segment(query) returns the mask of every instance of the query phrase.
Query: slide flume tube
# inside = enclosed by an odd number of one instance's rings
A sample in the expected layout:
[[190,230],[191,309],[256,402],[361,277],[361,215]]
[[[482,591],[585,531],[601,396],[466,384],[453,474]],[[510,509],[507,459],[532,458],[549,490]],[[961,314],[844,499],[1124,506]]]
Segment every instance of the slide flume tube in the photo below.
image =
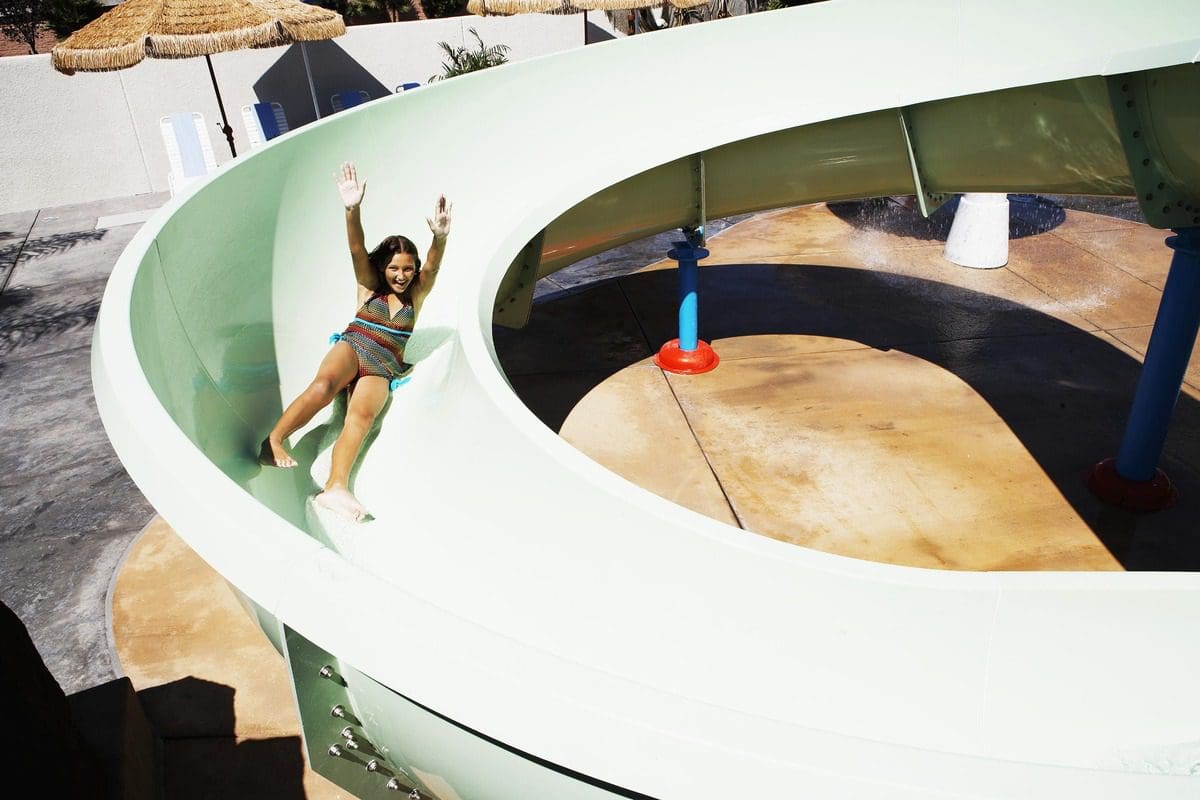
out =
[[[1132,194],[1147,178],[1129,166],[1132,134],[1113,98],[1136,92],[1176,191],[1195,193],[1200,8],[1189,2],[1125,3],[835,2],[675,29],[480,72],[346,112],[285,136],[172,202],[139,232],[114,269],[97,325],[92,367],[97,401],[112,443],[141,490],[184,539],[229,581],[290,664],[313,766],[333,771],[320,724],[345,724],[316,706],[337,695],[407,783],[434,797],[714,797],[812,793],[824,797],[1193,797],[1200,754],[1200,695],[1192,690],[1200,645],[1189,633],[1200,610],[1200,577],[1192,573],[954,573],[859,562],[744,533],[663,501],[593,463],[540,424],[509,389],[491,346],[491,322],[527,302],[528,280],[620,242],[693,221],[693,159],[704,153],[708,217],[801,202],[889,194],[1022,190]],[[304,502],[314,486],[308,470],[261,470],[252,458],[283,404],[306,386],[332,332],[343,327],[355,303],[341,213],[330,175],[347,158],[371,184],[362,217],[369,241],[402,232],[421,242],[425,216],[439,192],[454,200],[455,224],[438,287],[427,302],[409,353],[419,362],[413,381],[395,395],[357,476],[356,491],[378,519],[352,529],[323,528]],[[697,89],[667,101],[656,91],[629,91],[647,76]],[[314,428],[294,448],[306,464],[322,449]],[[339,679],[314,678],[326,656]]]

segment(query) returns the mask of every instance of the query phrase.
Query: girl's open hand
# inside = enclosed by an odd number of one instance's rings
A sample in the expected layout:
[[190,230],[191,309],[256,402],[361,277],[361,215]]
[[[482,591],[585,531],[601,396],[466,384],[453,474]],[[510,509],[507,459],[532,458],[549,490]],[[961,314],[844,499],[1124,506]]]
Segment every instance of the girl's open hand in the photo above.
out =
[[436,203],[432,218],[427,216],[427,222],[431,231],[436,238],[444,238],[448,236],[451,220],[452,203],[448,204],[444,195],[440,195]]
[[340,195],[346,209],[351,209],[360,205],[365,194],[366,180],[360,184],[357,177],[355,166],[351,161],[343,162],[340,170],[334,174],[336,184]]

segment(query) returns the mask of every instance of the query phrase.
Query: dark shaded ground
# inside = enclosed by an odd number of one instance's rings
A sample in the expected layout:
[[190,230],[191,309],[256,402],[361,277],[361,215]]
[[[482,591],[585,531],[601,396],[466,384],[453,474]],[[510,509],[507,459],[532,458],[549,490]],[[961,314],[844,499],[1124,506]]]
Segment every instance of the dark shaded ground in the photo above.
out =
[[[934,211],[928,219],[921,218],[915,208],[915,200],[910,197],[887,197],[827,204],[830,211],[856,227],[899,234],[922,240],[946,242],[960,198],[956,196]],[[1079,210],[1145,224],[1145,219],[1135,199],[1086,196],[1010,194],[1009,199],[1009,240],[1024,238],[1052,230],[1064,221],[1064,209]],[[910,213],[895,213],[901,208]]]

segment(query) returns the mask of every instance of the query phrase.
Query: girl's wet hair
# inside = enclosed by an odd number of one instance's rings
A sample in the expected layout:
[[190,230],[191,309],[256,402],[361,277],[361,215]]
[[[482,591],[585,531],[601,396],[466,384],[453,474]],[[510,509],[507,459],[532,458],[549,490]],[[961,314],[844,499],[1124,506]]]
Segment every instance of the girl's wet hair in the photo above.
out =
[[376,275],[380,286],[386,286],[385,271],[386,267],[396,253],[410,254],[413,258],[415,267],[414,279],[419,274],[421,267],[421,260],[416,245],[407,237],[400,235],[393,235],[387,237],[373,250],[368,255],[369,263]]

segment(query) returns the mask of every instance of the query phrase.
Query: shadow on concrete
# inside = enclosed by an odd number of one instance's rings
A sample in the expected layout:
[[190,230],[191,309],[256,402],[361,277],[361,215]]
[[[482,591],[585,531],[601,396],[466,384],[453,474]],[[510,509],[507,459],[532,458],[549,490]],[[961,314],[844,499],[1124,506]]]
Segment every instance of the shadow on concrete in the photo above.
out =
[[[342,91],[353,90],[365,90],[373,100],[393,94],[392,87],[385,86],[335,42],[326,40],[306,43],[318,105],[323,118],[334,113],[331,103],[331,96]],[[253,88],[260,102],[279,102],[283,106],[289,125],[293,129],[316,119],[300,44],[293,44],[286,49],[283,54],[255,83]]]
[[217,797],[277,800],[303,800],[306,796],[303,784],[305,766],[300,736],[237,740],[235,731],[234,688],[192,676],[140,691],[137,696],[162,740],[164,797],[170,800],[198,800]]
[[10,721],[0,734],[0,763],[7,780],[13,781],[23,774],[26,780],[36,780],[37,796],[60,798],[92,798],[108,796],[103,789],[106,783],[103,765],[84,735],[67,697],[45,665],[21,619],[6,604],[0,603],[0,680],[9,688],[5,711]]
[[[601,27],[590,21],[586,22],[585,36],[585,44],[590,44],[613,40],[616,38],[615,34]],[[603,13],[602,11],[592,12],[593,13]]]
[[[1086,469],[1118,448],[1141,363],[1108,343],[1042,312],[1001,298],[929,280],[880,271],[801,264],[767,265],[708,266],[700,270],[701,334],[719,349],[721,339],[765,335],[809,335],[856,341],[878,349],[898,349],[943,367],[970,385],[1008,425],[1073,508],[1127,570],[1200,570],[1200,537],[1195,537],[1195,520],[1200,517],[1200,403],[1184,394],[1179,399],[1161,466],[1177,484],[1183,499],[1173,509],[1142,515],[1106,506],[1093,497],[1082,481]],[[531,322],[525,330],[494,329],[497,354],[516,393],[546,425],[557,431],[580,399],[614,373],[649,356],[663,342],[675,336],[677,275],[673,269],[629,275],[582,289],[547,295],[536,304]]]
[[[882,197],[856,201],[829,203],[827,207],[834,215],[861,230],[879,231],[929,241],[946,241],[961,197],[955,196],[926,219],[922,216],[913,198]],[[1010,208],[1009,239],[1018,239],[1050,231],[1065,222],[1065,212],[1062,206],[1051,200],[1035,195],[1011,194],[1009,198]]]
[[24,258],[43,258],[67,251],[73,247],[84,242],[99,241],[109,232],[106,228],[102,230],[73,230],[66,233],[38,236],[34,239],[26,239],[24,245],[18,241],[24,237],[5,231],[0,231],[0,242],[6,242],[0,248],[0,264],[4,264],[9,259]]
[[1065,209],[1077,210],[1149,225],[1139,205],[1137,198],[1116,196],[1069,195],[1041,194],[1042,198],[1058,204]]
[[121,677],[71,695],[68,699],[72,713],[84,738],[102,763],[107,797],[129,800],[151,800],[162,796],[162,758],[161,743],[146,716],[128,677]]
[[0,766],[9,778],[23,775],[37,787],[34,796],[67,800],[157,800],[161,797],[160,744],[127,678],[121,677],[67,696],[48,670],[21,620],[8,606],[0,602],[0,680],[11,689],[5,709],[12,721],[0,736]]
[[[0,230],[0,271],[14,267],[26,237],[26,234],[18,234],[11,231]],[[0,288],[4,284],[0,283]]]
[[8,290],[0,295],[0,357],[9,355],[23,346],[73,330],[82,330],[93,326],[98,315],[100,304],[99,298],[92,298],[78,304],[61,302],[61,297],[56,293],[55,303],[38,303],[39,296],[31,289]]

